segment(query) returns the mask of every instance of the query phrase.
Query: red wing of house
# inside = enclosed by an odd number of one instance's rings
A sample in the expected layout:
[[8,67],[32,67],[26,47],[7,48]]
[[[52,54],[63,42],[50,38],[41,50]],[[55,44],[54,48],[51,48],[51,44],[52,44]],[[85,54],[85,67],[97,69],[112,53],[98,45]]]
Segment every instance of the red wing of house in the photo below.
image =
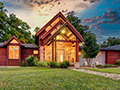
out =
[[65,60],[69,60],[71,62],[79,62],[79,54],[78,56],[79,48],[79,44],[84,41],[84,40],[80,34],[72,25],[65,17],[60,11],[56,16],[55,16],[44,26],[36,33],[36,36],[35,43],[39,45],[39,59],[42,60],[50,61],[53,60],[59,62],[61,62]]
[[12,36],[8,41],[4,43],[0,43],[0,66],[20,66],[21,64],[21,62],[25,62],[25,66],[26,64],[26,63],[25,59],[30,55],[35,55],[33,56],[38,57],[38,47],[39,49],[38,45],[32,44],[23,44],[14,36]]
[[20,66],[21,62],[21,46],[23,46],[23,44],[14,36],[12,36],[5,44],[4,42],[4,46],[8,47],[7,48],[7,56],[6,63],[7,65],[5,66]]

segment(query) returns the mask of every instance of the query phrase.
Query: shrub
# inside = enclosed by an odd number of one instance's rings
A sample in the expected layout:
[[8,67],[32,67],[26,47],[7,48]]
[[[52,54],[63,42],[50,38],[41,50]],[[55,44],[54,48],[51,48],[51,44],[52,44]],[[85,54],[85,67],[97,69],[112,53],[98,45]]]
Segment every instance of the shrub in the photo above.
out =
[[60,67],[58,63],[54,61],[50,61],[49,64],[50,67],[53,68],[59,68]]
[[100,68],[104,68],[104,66],[102,65],[96,65],[96,67]]
[[61,62],[60,65],[61,68],[66,68],[71,66],[70,62],[66,60],[66,61]]
[[118,65],[114,65],[114,67],[118,67]]
[[120,66],[120,60],[119,58],[116,62],[117,63],[115,64]]
[[36,67],[38,64],[38,58],[36,57],[34,57],[34,61],[33,62]]
[[49,66],[47,65],[49,64],[45,61],[39,61],[38,64],[38,66],[45,67]]
[[115,66],[111,64],[107,64],[103,66],[105,67],[104,68],[110,67],[114,67]]
[[23,60],[21,63],[21,66],[25,66],[25,64]]
[[32,54],[30,57],[29,55],[26,59],[27,65],[29,66],[33,66],[37,65],[38,59],[38,58],[33,56]]

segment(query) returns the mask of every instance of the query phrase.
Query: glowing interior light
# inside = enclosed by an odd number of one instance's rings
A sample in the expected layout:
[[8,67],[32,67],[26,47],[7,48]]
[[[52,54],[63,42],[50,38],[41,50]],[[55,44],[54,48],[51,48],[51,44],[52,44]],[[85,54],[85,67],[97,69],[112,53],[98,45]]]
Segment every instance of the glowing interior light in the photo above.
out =
[[99,57],[101,53],[99,51],[98,55]]
[[74,52],[74,50],[70,51],[73,52]]
[[62,30],[62,33],[65,33],[65,30]]
[[66,51],[68,51],[68,48],[66,48]]
[[60,36],[57,36],[57,39],[60,39]]
[[81,52],[79,52],[79,55],[81,55]]

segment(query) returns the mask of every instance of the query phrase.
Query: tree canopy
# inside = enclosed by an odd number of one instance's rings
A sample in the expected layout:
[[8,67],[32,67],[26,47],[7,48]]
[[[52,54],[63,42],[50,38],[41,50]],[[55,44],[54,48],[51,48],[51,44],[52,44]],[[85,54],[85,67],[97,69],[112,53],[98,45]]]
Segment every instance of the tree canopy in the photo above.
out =
[[93,57],[94,59],[97,55],[99,51],[99,44],[98,46],[96,36],[93,32],[92,34],[91,31],[87,30],[90,28],[86,25],[81,25],[81,19],[80,19],[77,17],[72,15],[68,15],[67,18],[70,22],[83,37],[85,41],[83,42],[85,43],[82,47],[82,58],[86,58],[86,60],[89,66],[90,66],[91,61],[92,63]]
[[101,47],[105,47],[112,46],[120,44],[120,39],[115,37],[109,37],[106,42],[105,40],[104,42],[100,44]]
[[17,39],[23,43],[34,43],[34,40],[32,39],[32,35],[29,29],[30,29],[30,26],[25,22],[18,18],[17,18],[15,14],[10,14],[8,15],[6,14],[7,10],[5,8],[3,3],[1,1],[0,4],[0,42],[4,42],[8,40],[9,39],[14,35],[18,38]]
[[34,32],[37,33],[40,29],[40,27],[35,27]]
[[80,19],[77,17],[72,15],[68,15],[67,18],[69,21],[76,29],[83,37],[83,39],[86,35],[88,31],[89,27],[90,26],[85,25],[81,25],[81,19]]
[[82,58],[86,58],[86,60],[89,66],[90,66],[90,65],[92,62],[93,58],[95,58],[99,52],[100,48],[99,50],[99,44],[97,44],[97,42],[96,37],[94,33],[88,33],[85,37],[85,39],[84,43],[85,43],[82,47]]

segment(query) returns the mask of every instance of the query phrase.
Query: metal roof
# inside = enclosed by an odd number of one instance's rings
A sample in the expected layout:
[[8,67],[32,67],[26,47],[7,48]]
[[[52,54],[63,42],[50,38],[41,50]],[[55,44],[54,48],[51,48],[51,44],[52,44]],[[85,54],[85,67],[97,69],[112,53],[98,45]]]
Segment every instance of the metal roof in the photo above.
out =
[[34,48],[38,49],[40,47],[38,45],[34,44],[23,44],[23,47],[26,48]]

